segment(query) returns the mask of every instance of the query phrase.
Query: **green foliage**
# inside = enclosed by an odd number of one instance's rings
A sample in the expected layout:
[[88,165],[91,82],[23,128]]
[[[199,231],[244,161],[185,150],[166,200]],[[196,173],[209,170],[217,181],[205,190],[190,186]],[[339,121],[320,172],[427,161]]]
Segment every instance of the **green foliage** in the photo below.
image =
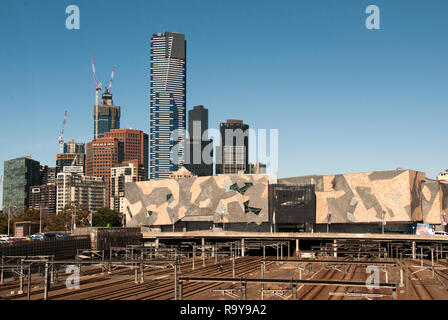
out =
[[67,205],[60,213],[50,216],[46,222],[46,226],[44,227],[44,231],[72,231],[72,222],[73,216],[75,219],[76,227],[85,227],[90,226],[88,219],[89,211],[87,207],[83,206]]
[[0,216],[0,234],[7,234],[8,225],[8,221],[7,214],[3,213],[1,213]]
[[100,209],[94,213],[93,212],[92,221],[92,226],[97,227],[120,227],[122,226],[122,222],[120,217],[119,217],[118,213],[109,208],[105,207]]

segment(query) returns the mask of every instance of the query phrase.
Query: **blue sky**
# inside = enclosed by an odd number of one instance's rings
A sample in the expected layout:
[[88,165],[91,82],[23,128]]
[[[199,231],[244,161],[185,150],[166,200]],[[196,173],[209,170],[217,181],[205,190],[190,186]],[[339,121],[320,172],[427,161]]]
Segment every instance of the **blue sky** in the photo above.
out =
[[[238,1],[150,1],[146,0],[114,1],[34,1],[0,0],[0,106],[2,113],[0,131],[0,170],[3,174],[3,161],[28,154],[43,164],[54,166],[58,145],[57,141],[65,109],[68,113],[64,140],[91,141],[93,134],[94,87],[89,56],[94,56],[98,76],[105,85],[114,64],[116,68],[113,86],[114,102],[122,107],[121,127],[129,127],[149,132],[149,40],[152,33],[169,31],[185,33],[187,42],[187,110],[201,103],[209,109],[209,125],[215,128],[228,118],[241,119],[253,128],[279,129],[279,177],[395,169],[399,167],[424,171],[431,179],[447,167],[448,150],[445,146],[445,112],[447,104],[448,47],[446,15],[448,4],[445,0],[412,1],[408,0],[381,0],[359,1],[352,0]],[[381,30],[367,30],[365,26],[365,8],[371,4],[378,5],[381,15]],[[79,6],[81,19],[80,30],[67,30],[65,8],[71,4]]]

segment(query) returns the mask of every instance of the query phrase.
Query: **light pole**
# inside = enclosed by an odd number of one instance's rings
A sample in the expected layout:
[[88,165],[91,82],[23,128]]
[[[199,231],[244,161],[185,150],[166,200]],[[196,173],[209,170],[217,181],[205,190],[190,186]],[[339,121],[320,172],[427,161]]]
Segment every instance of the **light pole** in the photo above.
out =
[[10,211],[11,207],[13,207],[17,209],[17,207],[15,206],[8,205],[8,238],[10,235],[10,215],[11,215]]

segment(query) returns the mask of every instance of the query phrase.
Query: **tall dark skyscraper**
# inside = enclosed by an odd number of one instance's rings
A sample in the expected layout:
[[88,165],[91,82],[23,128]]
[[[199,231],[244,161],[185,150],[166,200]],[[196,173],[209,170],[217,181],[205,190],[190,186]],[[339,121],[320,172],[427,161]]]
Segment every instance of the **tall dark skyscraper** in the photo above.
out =
[[29,204],[29,196],[30,186],[40,185],[40,165],[39,161],[35,161],[28,156],[26,157],[22,157],[10,160],[4,162],[3,200],[3,207],[5,211],[11,205],[11,212],[24,210]]
[[187,169],[195,175],[200,176],[209,176],[213,175],[213,140],[208,139],[208,134],[204,133],[208,130],[208,110],[201,105],[199,105],[188,111],[188,125],[189,139],[186,140],[185,157],[185,168]]
[[120,129],[120,106],[114,106],[113,103],[112,95],[108,89],[102,95],[102,102],[98,106],[94,106],[94,139],[100,138],[104,137],[104,133],[109,131],[112,129]]
[[[153,34],[151,39],[150,72],[150,179],[166,179],[183,164],[183,146],[186,124],[186,47],[185,34],[166,32]],[[181,160],[177,163],[173,163],[171,157],[171,152],[175,145],[179,146],[178,150],[173,153]],[[174,141],[170,141],[170,136],[174,131],[179,129],[184,131],[179,133]]]
[[[203,136],[205,131],[208,130],[208,110],[201,105],[197,105],[193,109],[188,111],[188,130],[190,139],[195,140],[201,140]],[[195,128],[200,130],[192,130],[195,124]]]
[[236,174],[241,172],[245,173],[249,173],[248,154],[249,150],[248,145],[249,147],[249,126],[245,124],[240,120],[227,120],[227,123],[220,123],[221,145],[216,148],[216,174]]

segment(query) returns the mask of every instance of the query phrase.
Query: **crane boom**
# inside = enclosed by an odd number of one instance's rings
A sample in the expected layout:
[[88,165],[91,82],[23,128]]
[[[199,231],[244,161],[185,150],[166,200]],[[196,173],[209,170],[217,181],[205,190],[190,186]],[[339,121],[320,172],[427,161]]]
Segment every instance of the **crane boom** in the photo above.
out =
[[112,71],[111,76],[109,82],[108,91],[110,92],[112,85],[112,83],[114,75],[115,66],[114,65]]
[[60,148],[60,153],[63,153],[63,147],[64,141],[63,136],[64,138],[64,132],[67,116],[67,111],[65,111],[64,118],[60,135],[58,140]]
[[97,89],[98,88],[96,76],[95,65],[94,66],[93,56],[91,56],[91,60],[92,68],[94,79],[95,89]]

